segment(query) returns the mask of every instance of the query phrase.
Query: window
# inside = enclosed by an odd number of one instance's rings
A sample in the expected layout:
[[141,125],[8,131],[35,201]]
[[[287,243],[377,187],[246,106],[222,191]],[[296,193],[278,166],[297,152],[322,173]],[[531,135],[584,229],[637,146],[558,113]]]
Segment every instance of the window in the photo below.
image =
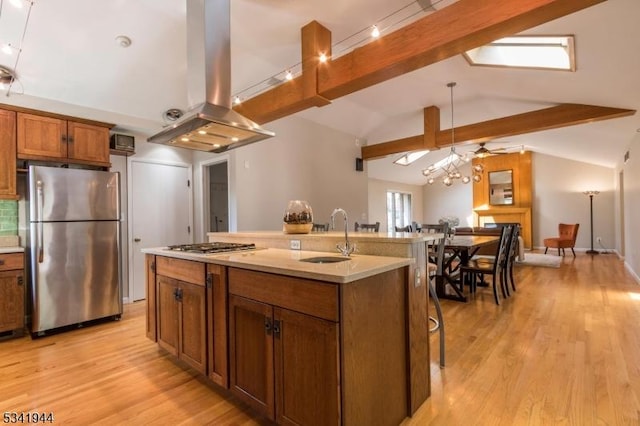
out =
[[403,227],[411,224],[411,194],[399,192],[387,191],[387,229],[393,231],[395,226]]
[[512,36],[497,40],[487,45],[465,52],[464,56],[471,65],[481,65],[488,66],[556,70],[575,71],[574,36]]

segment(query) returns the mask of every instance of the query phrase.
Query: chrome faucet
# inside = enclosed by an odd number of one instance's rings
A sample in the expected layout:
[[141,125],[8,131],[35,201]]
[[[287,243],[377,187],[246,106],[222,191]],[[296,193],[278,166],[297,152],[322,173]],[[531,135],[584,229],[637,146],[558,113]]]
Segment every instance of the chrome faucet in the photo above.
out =
[[339,252],[344,256],[349,256],[355,251],[356,247],[355,242],[352,246],[348,239],[348,217],[346,211],[341,208],[335,208],[331,215],[331,225],[332,229],[335,229],[335,215],[338,213],[342,213],[344,217],[345,229],[345,242],[344,246],[337,244],[336,246]]

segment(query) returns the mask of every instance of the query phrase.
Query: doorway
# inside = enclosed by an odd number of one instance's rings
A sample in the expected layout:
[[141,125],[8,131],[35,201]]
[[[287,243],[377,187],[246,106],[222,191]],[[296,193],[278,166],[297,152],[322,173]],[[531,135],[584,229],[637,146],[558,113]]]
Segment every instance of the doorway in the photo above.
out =
[[183,164],[170,164],[131,160],[131,190],[129,198],[131,209],[131,217],[130,232],[131,239],[130,272],[130,299],[134,301],[146,299],[145,273],[145,254],[139,251],[143,248],[161,247],[173,244],[181,244],[192,243],[192,212],[191,167]]
[[234,210],[229,176],[231,171],[229,165],[229,158],[225,156],[224,158],[218,158],[211,162],[201,163],[202,179],[202,221],[203,241],[208,241],[207,233],[212,232],[228,232],[236,229],[233,215]]
[[228,172],[227,161],[206,166],[208,173],[209,216],[208,214],[208,232],[229,232],[229,204],[228,199],[229,195],[228,180]]

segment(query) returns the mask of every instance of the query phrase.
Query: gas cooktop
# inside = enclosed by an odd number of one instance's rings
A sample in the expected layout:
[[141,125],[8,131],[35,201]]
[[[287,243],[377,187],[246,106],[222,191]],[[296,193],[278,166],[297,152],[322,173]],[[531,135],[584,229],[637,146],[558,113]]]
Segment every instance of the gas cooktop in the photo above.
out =
[[168,250],[197,253],[215,253],[230,252],[251,250],[256,249],[255,244],[216,242],[210,242],[208,243],[187,244],[179,245],[172,245],[168,246]]

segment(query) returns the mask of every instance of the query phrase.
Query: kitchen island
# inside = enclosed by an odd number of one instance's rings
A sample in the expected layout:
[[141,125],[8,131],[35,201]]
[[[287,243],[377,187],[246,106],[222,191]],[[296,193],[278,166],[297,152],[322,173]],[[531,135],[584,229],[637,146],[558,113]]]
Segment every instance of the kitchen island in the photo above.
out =
[[328,256],[327,252],[304,251],[267,248],[250,251],[210,255],[170,251],[163,248],[145,249],[148,268],[148,310],[147,335],[180,360],[195,368],[267,417],[281,424],[333,424],[356,425],[367,424],[396,425],[409,415],[411,374],[408,366],[410,349],[407,318],[411,316],[406,284],[413,259],[405,257],[374,256],[357,254],[345,261],[333,263],[312,263],[300,260]]
[[[356,254],[411,258],[415,260],[409,267],[406,284],[408,337],[409,347],[409,411],[412,415],[430,395],[430,356],[428,324],[428,292],[426,282],[427,272],[426,243],[441,238],[442,234],[394,232],[348,232],[349,242],[356,244]],[[243,243],[252,243],[261,248],[268,247],[272,248],[289,249],[293,246],[305,250],[312,250],[337,254],[336,244],[344,245],[346,232],[317,232],[306,234],[287,234],[276,231],[248,231],[250,232],[207,233],[210,242]]]

